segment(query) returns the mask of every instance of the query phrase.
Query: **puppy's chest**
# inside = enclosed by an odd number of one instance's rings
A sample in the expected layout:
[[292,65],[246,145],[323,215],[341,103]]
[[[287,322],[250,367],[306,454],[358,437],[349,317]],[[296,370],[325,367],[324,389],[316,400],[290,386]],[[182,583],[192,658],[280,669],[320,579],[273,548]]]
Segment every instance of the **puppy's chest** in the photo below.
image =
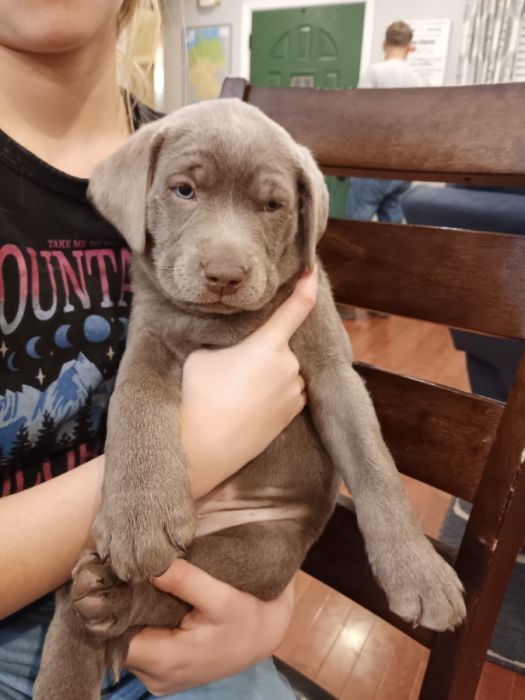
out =
[[177,357],[183,362],[190,353],[200,349],[220,349],[235,345],[252,333],[261,323],[254,318],[248,320],[217,316],[197,317],[181,313],[177,311],[169,316],[161,319],[156,319],[154,332],[173,353]]

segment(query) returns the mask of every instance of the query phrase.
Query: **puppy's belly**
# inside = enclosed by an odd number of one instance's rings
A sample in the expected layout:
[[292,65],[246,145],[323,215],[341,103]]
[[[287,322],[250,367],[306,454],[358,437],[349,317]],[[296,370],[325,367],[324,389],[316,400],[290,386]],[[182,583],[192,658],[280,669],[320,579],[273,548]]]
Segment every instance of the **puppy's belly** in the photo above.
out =
[[196,537],[198,537],[239,525],[250,523],[291,519],[301,519],[307,514],[307,505],[292,501],[288,503],[280,501],[276,502],[272,499],[285,494],[281,490],[271,487],[262,489],[257,498],[247,499],[240,498],[234,484],[230,484],[218,487],[210,494],[196,503],[197,516],[199,521]]
[[196,537],[201,536],[239,525],[258,522],[272,522],[290,520],[307,523],[309,532],[320,532],[333,507],[338,488],[339,480],[313,426],[309,413],[304,410],[263,452],[233,477],[196,502],[196,510],[199,521]]

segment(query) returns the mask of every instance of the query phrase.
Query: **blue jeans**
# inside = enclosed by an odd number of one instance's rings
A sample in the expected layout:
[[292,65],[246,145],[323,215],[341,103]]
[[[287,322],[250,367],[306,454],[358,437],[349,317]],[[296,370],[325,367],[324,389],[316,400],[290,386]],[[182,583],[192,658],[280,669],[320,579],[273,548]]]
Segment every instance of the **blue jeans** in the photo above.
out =
[[346,215],[348,219],[363,221],[370,221],[377,213],[378,220],[398,224],[403,222],[403,214],[400,203],[400,196],[410,187],[411,183],[400,180],[388,180],[361,178],[352,178],[350,184],[347,200]]
[[[0,623],[0,700],[27,700],[32,697],[32,688],[38,669],[44,637],[54,610],[54,604],[52,596],[47,596],[8,618]],[[267,659],[239,674],[205,685],[175,694],[177,700],[265,700],[269,698],[273,700],[294,700],[295,696],[289,684],[278,673],[271,659]],[[125,673],[117,685],[111,686],[108,679],[101,696],[105,700],[145,700],[152,697],[139,680],[129,673]]]

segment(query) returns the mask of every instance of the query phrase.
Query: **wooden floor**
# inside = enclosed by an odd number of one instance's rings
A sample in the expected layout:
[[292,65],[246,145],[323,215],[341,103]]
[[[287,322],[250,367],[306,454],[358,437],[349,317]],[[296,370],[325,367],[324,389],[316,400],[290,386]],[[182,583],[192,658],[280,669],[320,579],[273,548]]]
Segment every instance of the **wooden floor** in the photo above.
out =
[[[325,688],[335,696],[344,700],[417,700],[428,654],[427,650],[363,608],[300,571],[296,581],[296,608],[290,629],[277,655]],[[468,391],[468,384],[463,354],[454,349],[447,329],[432,324],[394,317],[386,319],[370,318],[360,312],[356,321],[346,322],[352,340],[355,358],[388,369]],[[448,495],[403,476],[407,492],[425,532],[436,537],[449,503]],[[476,700],[525,700],[525,676],[513,673],[491,663],[485,663]]]

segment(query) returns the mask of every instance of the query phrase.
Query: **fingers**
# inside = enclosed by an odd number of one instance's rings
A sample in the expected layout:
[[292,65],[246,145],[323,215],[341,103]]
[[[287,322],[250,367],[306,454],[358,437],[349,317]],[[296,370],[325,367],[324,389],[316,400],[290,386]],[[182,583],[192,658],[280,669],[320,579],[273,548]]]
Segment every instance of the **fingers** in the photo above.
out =
[[177,559],[161,577],[152,578],[152,582],[157,588],[180,598],[197,609],[210,619],[216,617],[217,611],[221,611],[231,596],[231,586],[212,577],[201,569],[182,559]]
[[307,397],[306,392],[301,392],[298,397],[297,401],[290,418],[290,421],[294,419],[298,415],[302,412],[307,402]]
[[150,674],[157,670],[159,659],[159,644],[165,643],[171,653],[175,638],[181,633],[176,630],[157,628],[145,628],[133,637],[130,643],[126,664],[127,667],[135,672],[148,673]]
[[266,323],[250,337],[254,338],[265,336],[279,345],[288,343],[290,339],[311,312],[316,302],[318,283],[318,271],[316,266],[311,273],[305,272],[298,281],[292,293],[274,313]]
[[298,415],[304,408],[307,402],[307,396],[305,382],[302,375],[298,374],[296,382],[298,391],[297,398],[297,406],[295,411],[295,415]]

